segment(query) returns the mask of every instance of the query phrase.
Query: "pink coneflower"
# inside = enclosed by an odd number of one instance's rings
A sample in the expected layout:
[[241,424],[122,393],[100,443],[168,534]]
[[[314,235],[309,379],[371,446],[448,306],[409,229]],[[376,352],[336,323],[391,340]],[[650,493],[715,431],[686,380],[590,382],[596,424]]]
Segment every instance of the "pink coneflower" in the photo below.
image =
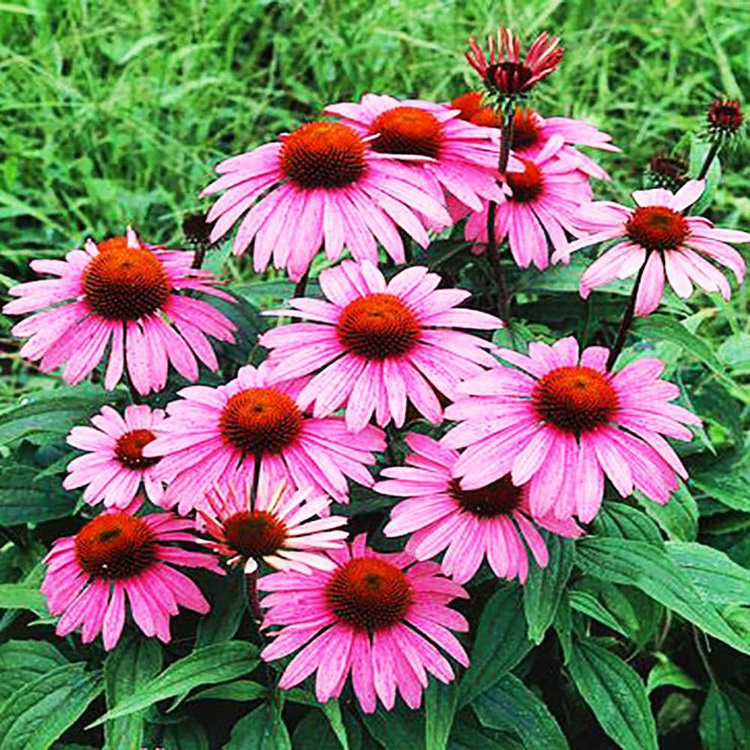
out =
[[127,510],[108,510],[87,523],[75,536],[58,539],[45,559],[48,570],[40,591],[46,595],[48,608],[53,615],[62,615],[56,627],[57,636],[67,635],[82,625],[82,642],[89,643],[102,631],[105,650],[111,650],[119,640],[125,621],[127,596],[135,624],[148,636],[155,636],[166,643],[170,640],[169,618],[178,613],[178,605],[205,614],[211,608],[197,586],[186,576],[171,566],[201,567],[219,574],[223,572],[214,556],[173,546],[169,542],[192,542],[196,538],[188,531],[195,523],[168,513],[134,516],[135,506]]
[[428,560],[446,549],[441,565],[442,572],[461,584],[470,580],[477,571],[485,557],[496,576],[517,579],[524,584],[528,576],[527,545],[539,567],[547,567],[548,551],[536,525],[567,537],[578,537],[583,531],[570,519],[558,520],[553,516],[531,517],[526,487],[514,485],[508,475],[476,489],[464,490],[452,473],[459,458],[458,452],[444,447],[428,436],[412,433],[406,437],[406,443],[415,453],[406,456],[407,466],[387,468],[381,473],[390,480],[378,482],[373,489],[382,494],[409,498],[394,507],[391,512],[391,519],[384,529],[385,536],[411,534],[405,549],[419,560]]
[[[495,221],[496,235],[498,242],[508,236],[511,253],[516,263],[524,269],[533,263],[540,271],[547,267],[549,260],[548,237],[554,247],[561,249],[569,247],[565,230],[575,231],[570,219],[575,211],[592,199],[592,190],[585,173],[556,156],[565,143],[559,134],[551,137],[535,159],[520,159],[524,171],[507,171],[505,180],[513,193],[497,205]],[[470,214],[465,227],[465,236],[468,241],[487,243],[487,216],[489,203],[485,202],[482,211]],[[464,211],[453,212],[456,219]]]
[[275,569],[309,573],[313,569],[332,570],[336,565],[321,551],[342,548],[349,533],[340,527],[347,525],[347,518],[340,516],[318,517],[328,510],[331,500],[322,494],[312,498],[310,488],[292,492],[285,481],[278,484],[272,492],[261,483],[253,503],[251,482],[247,481],[239,492],[231,483],[224,492],[217,486],[205,496],[207,501],[197,512],[207,531],[216,541],[207,541],[207,546],[228,559],[229,564],[244,564],[245,573],[255,573],[261,560]]
[[48,373],[67,361],[62,377],[71,384],[78,384],[99,364],[110,341],[111,345],[104,383],[111,390],[122,378],[125,361],[133,385],[141,395],[164,388],[167,380],[169,362],[188,380],[198,379],[198,366],[195,355],[211,370],[217,370],[216,357],[205,335],[209,334],[220,340],[232,342],[235,325],[216,309],[204,301],[179,293],[186,290],[198,291],[232,301],[231,297],[212,286],[215,282],[210,272],[191,268],[193,252],[170,250],[142,243],[129,226],[126,237],[115,237],[96,244],[90,239],[85,242],[85,250],[72,250],[63,260],[33,260],[30,266],[37,272],[50,274],[59,278],[29,282],[10,288],[9,294],[20,298],[7,304],[3,310],[7,315],[43,310],[16,325],[11,332],[20,337],[31,337],[21,350],[21,355],[33,361],[41,359],[40,370]]
[[[514,115],[511,142],[512,155],[519,158],[535,159],[552,136],[559,135],[563,138],[564,144],[556,154],[557,158],[593,177],[609,180],[609,175],[589,157],[573,147],[584,146],[618,153],[620,149],[611,143],[612,137],[585,121],[563,117],[544,118],[531,108],[516,107]],[[481,92],[467,92],[452,100],[450,107],[460,111],[460,118],[478,125],[500,128],[501,118],[492,107],[485,104]]]
[[497,355],[520,369],[501,366],[459,386],[458,391],[468,394],[446,409],[446,418],[463,421],[442,439],[443,445],[455,449],[467,447],[452,469],[463,489],[472,490],[485,486],[510,473],[514,485],[528,484],[530,510],[534,516],[568,518],[575,514],[584,522],[592,521],[601,505],[606,474],[620,495],[629,496],[635,488],[656,502],[664,504],[677,486],[676,475],[686,478],[686,470],[664,436],[690,441],[693,435],[683,424],[700,424],[700,420],[686,409],[669,402],[680,395],[677,386],[659,379],[664,364],[656,358],[645,357],[612,374],[604,368],[610,351],[602,347],[589,347],[580,354],[575,338],[567,337],[550,346],[540,342],[529,344],[529,357],[504,348]]
[[471,295],[469,291],[457,289],[436,289],[441,277],[420,266],[412,267],[397,274],[387,284],[379,269],[367,262],[346,261],[336,267],[323,271],[319,278],[321,288],[329,301],[293,298],[289,303],[296,309],[282,313],[315,321],[282,326],[264,333],[259,342],[272,350],[268,361],[276,378],[289,378],[318,372],[300,393],[299,399],[304,408],[313,403],[315,417],[326,416],[346,404],[346,425],[355,432],[364,429],[374,412],[378,424],[383,426],[393,420],[397,427],[404,423],[408,399],[430,422],[437,423],[442,419],[442,411],[435,390],[449,397],[460,380],[480,373],[484,366],[493,366],[495,361],[484,349],[493,347],[490,342],[453,330],[448,327],[495,329],[502,325],[500,320],[483,312],[453,308]]
[[363,136],[376,136],[370,143],[370,149],[383,154],[424,156],[430,160],[411,163],[411,169],[424,171],[437,185],[435,192],[439,193],[441,188],[474,210],[481,210],[479,196],[500,201],[502,193],[497,183],[498,146],[492,143],[492,132],[466,123],[458,117],[458,113],[440,104],[423,100],[400,101],[392,96],[365,94],[359,104],[347,102],[327,106],[323,112],[341,117],[343,122]]
[[220,163],[215,169],[221,176],[202,192],[206,195],[228,190],[209,211],[209,221],[216,221],[210,237],[214,242],[221,238],[242,215],[247,213],[239,227],[233,245],[235,254],[242,255],[254,239],[254,266],[256,271],[265,270],[273,254],[274,267],[285,268],[294,280],[299,280],[307,270],[313,257],[324,246],[327,259],[336,260],[346,245],[355,258],[378,263],[378,242],[398,264],[404,262],[404,246],[398,230],[403,230],[424,248],[429,241],[425,227],[416,212],[438,225],[447,226],[451,221],[442,203],[442,196],[419,171],[411,169],[391,156],[374,151],[368,147],[368,140],[346,125],[334,122],[312,122],[280,137],[280,142],[268,144]]
[[587,246],[614,239],[624,240],[608,250],[585,270],[581,279],[581,294],[585,299],[592,290],[616,279],[623,279],[635,275],[645,264],[636,300],[635,313],[645,317],[657,308],[663,296],[666,279],[679,297],[688,298],[693,291],[693,283],[709,292],[719,291],[727,301],[731,294],[730,284],[722,273],[702,255],[734,271],[738,284],[742,283],[746,269],[743,257],[726,242],[750,242],[750,233],[717,228],[704,217],[683,215],[683,211],[700,197],[704,188],[703,180],[690,180],[675,194],[663,188],[635,191],[632,195],[637,207],[633,209],[611,202],[595,202],[581,208],[573,219],[579,233],[593,232],[554,253],[553,260],[567,261],[570,253]]
[[121,417],[111,406],[103,406],[100,413],[91,418],[93,426],[77,426],[72,429],[67,440],[69,444],[88,453],[74,459],[68,466],[68,474],[63,483],[63,487],[68,490],[87,485],[82,499],[92,505],[101,502],[108,507],[125,508],[131,503],[142,483],[149,499],[155,504],[160,504],[164,493],[163,484],[154,476],[154,468],[160,459],[143,456],[143,447],[155,439],[158,430],[165,417],[164,412],[159,409],[152,410],[146,405],[129,405]]
[[416,563],[408,553],[381,554],[367,548],[364,535],[356,538],[349,548],[328,552],[336,567],[330,572],[315,571],[311,574],[276,573],[258,580],[258,590],[272,592],[260,602],[268,611],[263,621],[264,627],[283,625],[274,640],[261,654],[266,661],[279,659],[304,646],[287,666],[278,685],[283,689],[294,687],[317,670],[316,697],[322,703],[340,695],[350,672],[355,695],[366,714],[374,712],[378,698],[387,710],[394,708],[396,689],[410,708],[419,708],[422,690],[428,686],[428,672],[444,683],[455,679],[451,666],[432,641],[463,665],[468,666],[468,656],[451,631],[467,631],[468,624],[463,616],[446,605],[455,598],[466,598],[467,594],[461,586],[438,575],[440,567],[434,563]]
[[520,56],[520,39],[510,29],[499,28],[496,33],[496,38],[489,34],[487,45],[489,61],[473,36],[469,39],[470,51],[465,55],[468,62],[480,75],[484,83],[491,92],[503,96],[519,96],[528,93],[534,85],[554,71],[563,57],[563,48],[559,46],[559,37],[550,37],[545,31],[538,35],[530,47],[522,62]]
[[274,486],[286,479],[299,489],[309,487],[342,503],[349,502],[346,476],[363,485],[372,486],[373,480],[365,466],[374,464],[373,451],[385,450],[383,431],[370,426],[357,435],[351,435],[340,417],[314,418],[304,413],[298,396],[307,381],[300,379],[282,381],[263,364],[258,368],[247,366],[241,368],[236,379],[221,387],[193,386],[179,391],[181,399],[167,404],[168,415],[156,439],[144,448],[145,457],[163,457],[158,466],[158,476],[169,484],[163,501],[167,508],[177,504],[181,515],[204,503],[204,495],[216,484],[223,486],[233,481],[242,482],[253,476],[256,455],[261,458],[260,480]]

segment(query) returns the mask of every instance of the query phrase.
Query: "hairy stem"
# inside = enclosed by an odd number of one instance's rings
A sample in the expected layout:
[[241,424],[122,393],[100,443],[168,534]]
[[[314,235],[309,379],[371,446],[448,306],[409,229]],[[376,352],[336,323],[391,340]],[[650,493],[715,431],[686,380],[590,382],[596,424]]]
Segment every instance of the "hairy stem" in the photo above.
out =
[[607,371],[611,371],[623,349],[634,318],[635,307],[639,289],[646,265],[648,261],[649,255],[648,252],[643,264],[637,274],[631,294],[625,311],[620,323],[615,343],[611,351],[606,364]]
[[[509,300],[503,272],[500,263],[499,250],[496,237],[495,220],[497,205],[491,200],[488,207],[487,224],[487,252],[493,278],[497,293],[497,312],[510,331],[512,324],[509,308]],[[513,129],[515,106],[514,98],[510,98],[504,103],[502,111],[501,139],[498,166],[499,180],[504,181],[509,160]]]
[[308,269],[296,285],[293,297],[296,298],[303,297],[305,294],[309,278],[309,267]]
[[714,160],[718,154],[721,147],[719,142],[715,141],[711,146],[704,160],[697,178],[700,180],[705,178]]

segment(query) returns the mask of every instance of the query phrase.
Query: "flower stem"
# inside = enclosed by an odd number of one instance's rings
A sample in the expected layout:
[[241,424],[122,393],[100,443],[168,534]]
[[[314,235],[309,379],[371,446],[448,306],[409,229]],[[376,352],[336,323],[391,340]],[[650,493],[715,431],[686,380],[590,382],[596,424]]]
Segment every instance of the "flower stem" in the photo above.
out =
[[201,243],[194,252],[194,257],[192,262],[191,267],[195,269],[200,269],[202,265],[206,253],[206,249],[205,245]]
[[[487,223],[487,251],[491,269],[498,297],[497,306],[498,313],[508,329],[512,328],[512,321],[510,316],[508,295],[500,260],[496,237],[495,219],[497,207],[496,202],[490,201],[488,208]],[[502,109],[501,139],[498,166],[499,180],[504,181],[509,160],[513,129],[515,106],[515,100],[511,97],[504,104]]]
[[309,267],[308,269],[297,283],[295,289],[293,297],[296,298],[303,297],[305,294],[309,278]]
[[637,274],[631,294],[624,314],[620,322],[616,340],[608,358],[606,365],[607,371],[611,371],[624,347],[625,342],[633,322],[636,302],[641,282],[649,256],[647,254],[643,264]]
[[718,141],[712,143],[710,148],[706,155],[697,178],[700,180],[705,178],[710,168],[712,163],[719,152],[721,145]]

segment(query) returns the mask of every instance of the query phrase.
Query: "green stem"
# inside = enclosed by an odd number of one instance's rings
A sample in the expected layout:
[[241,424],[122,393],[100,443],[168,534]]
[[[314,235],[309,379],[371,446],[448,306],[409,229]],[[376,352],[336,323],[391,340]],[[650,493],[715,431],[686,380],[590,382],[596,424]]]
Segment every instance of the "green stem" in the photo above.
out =
[[620,322],[616,340],[608,358],[606,365],[607,371],[611,371],[624,347],[626,339],[632,325],[637,297],[641,282],[649,256],[648,252],[636,277],[632,291],[624,314]]

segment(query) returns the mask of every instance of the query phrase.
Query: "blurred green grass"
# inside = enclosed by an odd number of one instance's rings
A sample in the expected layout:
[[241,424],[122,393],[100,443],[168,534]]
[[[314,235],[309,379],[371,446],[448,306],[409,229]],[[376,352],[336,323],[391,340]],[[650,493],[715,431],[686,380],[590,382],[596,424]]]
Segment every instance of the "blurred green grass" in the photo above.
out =
[[[0,3],[0,239],[5,271],[37,254],[58,254],[89,236],[117,232],[130,221],[151,241],[179,240],[180,217],[200,206],[198,192],[209,180],[211,167],[221,156],[242,151],[314,117],[326,103],[356,97],[367,91],[446,100],[477,83],[463,57],[468,33],[484,34],[501,23],[522,30],[527,38],[543,29],[562,36],[566,54],[561,70],[549,79],[534,103],[541,112],[587,118],[612,133],[624,154],[602,159],[615,178],[604,193],[621,197],[640,184],[641,171],[650,157],[678,148],[685,132],[693,128],[713,96],[739,97],[748,84],[747,34],[749,13],[747,3],[710,0],[696,3],[679,1],[545,0],[490,2],[475,0],[250,0],[94,2],[29,0],[25,3]],[[732,170],[717,198],[721,221],[732,226],[750,213],[748,199],[740,197],[742,175]],[[735,169],[742,163],[742,155],[734,155]]]

